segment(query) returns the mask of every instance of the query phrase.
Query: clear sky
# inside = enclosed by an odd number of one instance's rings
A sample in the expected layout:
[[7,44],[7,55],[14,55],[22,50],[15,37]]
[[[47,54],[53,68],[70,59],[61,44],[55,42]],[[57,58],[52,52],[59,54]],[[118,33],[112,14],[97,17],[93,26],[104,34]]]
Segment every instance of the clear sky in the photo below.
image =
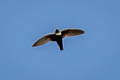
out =
[[[120,80],[120,4],[120,0],[0,0],[0,80]],[[55,42],[50,42],[42,46],[36,48],[32,48],[32,44],[38,39],[48,33],[56,32],[55,31],[56,28],[60,28],[61,30],[65,28],[78,28],[86,31],[84,35],[67,38],[64,39],[64,51],[61,52]]]

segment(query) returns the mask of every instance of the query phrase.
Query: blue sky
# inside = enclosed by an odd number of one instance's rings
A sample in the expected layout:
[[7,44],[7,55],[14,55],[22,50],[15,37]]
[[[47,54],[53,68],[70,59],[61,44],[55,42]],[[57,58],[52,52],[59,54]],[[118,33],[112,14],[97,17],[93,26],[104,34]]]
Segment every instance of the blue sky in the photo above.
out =
[[[0,80],[120,80],[120,35],[120,9],[119,0],[58,0],[4,0],[0,0],[0,45]],[[50,42],[42,46],[36,48],[32,48],[32,44],[38,39],[44,35],[48,33],[55,32],[56,27],[62,29],[67,28],[79,28],[87,32],[83,35],[74,37],[66,38],[64,40],[64,51],[60,52],[58,47],[55,42]]]

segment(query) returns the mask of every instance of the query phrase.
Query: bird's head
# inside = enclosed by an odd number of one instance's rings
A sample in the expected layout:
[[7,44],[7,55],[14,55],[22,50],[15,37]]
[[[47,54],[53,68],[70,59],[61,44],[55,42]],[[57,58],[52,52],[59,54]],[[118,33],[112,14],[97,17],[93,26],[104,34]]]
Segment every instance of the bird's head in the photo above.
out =
[[56,28],[56,29],[55,33],[59,33],[60,32],[59,28]]

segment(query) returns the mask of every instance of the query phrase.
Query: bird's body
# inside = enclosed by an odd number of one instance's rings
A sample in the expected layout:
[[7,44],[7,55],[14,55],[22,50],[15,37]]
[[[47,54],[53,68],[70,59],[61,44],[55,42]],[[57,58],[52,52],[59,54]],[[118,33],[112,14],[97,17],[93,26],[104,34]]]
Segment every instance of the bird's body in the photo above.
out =
[[56,33],[46,35],[38,40],[38,41],[33,44],[33,47],[39,46],[48,42],[49,41],[56,41],[61,51],[62,49],[63,51],[63,41],[62,40],[64,37],[71,36],[79,35],[84,33],[85,32],[79,29],[66,29],[61,31],[57,28],[55,32]]

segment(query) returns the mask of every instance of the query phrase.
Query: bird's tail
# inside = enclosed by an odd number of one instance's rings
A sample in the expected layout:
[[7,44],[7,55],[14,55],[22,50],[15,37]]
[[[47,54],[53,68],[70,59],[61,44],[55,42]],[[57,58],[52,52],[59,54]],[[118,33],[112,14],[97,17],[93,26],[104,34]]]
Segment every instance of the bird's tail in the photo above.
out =
[[64,50],[63,47],[62,38],[58,40],[57,43],[60,49],[60,51]]

